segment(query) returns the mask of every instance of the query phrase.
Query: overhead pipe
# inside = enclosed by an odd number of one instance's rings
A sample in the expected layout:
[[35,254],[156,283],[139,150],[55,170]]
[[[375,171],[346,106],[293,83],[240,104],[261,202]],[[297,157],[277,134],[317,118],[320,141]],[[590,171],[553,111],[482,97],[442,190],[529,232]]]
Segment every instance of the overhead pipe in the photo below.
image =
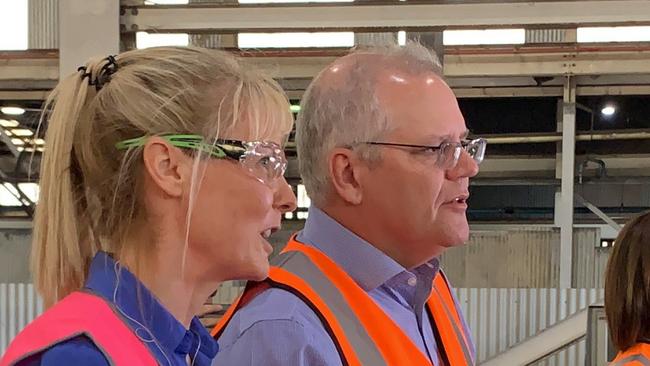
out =
[[[493,135],[481,136],[486,139],[489,144],[512,144],[535,143],[541,143],[562,142],[562,135],[558,133],[542,135],[538,134],[526,135],[504,135],[506,136]],[[620,132],[620,131],[601,133],[589,133],[577,134],[575,138],[576,141],[601,141],[624,140],[631,140],[650,139],[650,130],[644,130],[642,131]]]

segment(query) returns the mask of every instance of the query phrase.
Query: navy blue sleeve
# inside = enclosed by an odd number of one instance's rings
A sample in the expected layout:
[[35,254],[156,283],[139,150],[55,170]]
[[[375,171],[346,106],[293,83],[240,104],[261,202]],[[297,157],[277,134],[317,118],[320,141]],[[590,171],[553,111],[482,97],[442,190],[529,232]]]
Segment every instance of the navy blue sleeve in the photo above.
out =
[[96,366],[110,366],[108,361],[101,352],[90,339],[84,336],[79,336],[56,345],[49,349],[39,354],[30,357],[18,363],[17,366],[52,366],[73,365]]

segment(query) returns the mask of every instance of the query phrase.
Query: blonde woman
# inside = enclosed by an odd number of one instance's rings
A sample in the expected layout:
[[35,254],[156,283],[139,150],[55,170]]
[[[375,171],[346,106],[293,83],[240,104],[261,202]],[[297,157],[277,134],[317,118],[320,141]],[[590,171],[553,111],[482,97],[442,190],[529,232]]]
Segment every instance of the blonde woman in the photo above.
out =
[[267,258],[272,249],[266,238],[279,227],[282,213],[295,209],[295,198],[283,175],[287,162],[280,147],[291,128],[292,120],[287,99],[276,82],[255,72],[225,52],[204,49],[167,47],[133,51],[90,61],[59,84],[47,102],[43,119],[47,120],[46,146],[41,173],[41,196],[34,225],[33,262],[34,281],[47,306],[52,306],[15,338],[0,365],[39,366],[60,365],[209,365],[219,347],[194,316],[205,300],[222,281],[234,279],[262,280],[269,270]]

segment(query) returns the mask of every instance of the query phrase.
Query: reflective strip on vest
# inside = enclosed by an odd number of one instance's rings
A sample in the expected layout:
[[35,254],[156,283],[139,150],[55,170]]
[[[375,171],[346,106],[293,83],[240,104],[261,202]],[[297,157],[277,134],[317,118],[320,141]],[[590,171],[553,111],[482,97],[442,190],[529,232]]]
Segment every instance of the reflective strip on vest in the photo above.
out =
[[624,352],[619,353],[615,359],[609,366],[650,366],[650,345],[646,342],[642,341],[636,344],[629,348]]
[[332,310],[334,318],[338,321],[345,333],[345,335],[355,352],[361,364],[366,365],[387,366],[383,356],[373,341],[364,330],[364,326],[360,321],[336,287],[329,280],[305,255],[299,252],[293,251],[292,252],[284,253],[275,258],[274,265],[283,269],[299,277],[308,283],[313,290],[322,298],[327,306]]
[[645,366],[650,366],[650,358],[649,360],[646,356],[639,354],[635,354],[637,355],[632,355],[624,358],[614,363],[610,364],[610,366],[628,366],[632,364],[633,362],[637,362],[639,366],[640,365]]
[[56,304],[28,325],[12,342],[0,361],[0,366],[13,366],[30,356],[40,353],[60,343],[81,335],[87,336],[102,353],[111,366],[155,366],[159,364],[149,350],[128,326],[114,312],[106,301],[95,295],[82,292],[74,292]]
[[[442,272],[439,272],[434,280],[433,293],[427,304],[429,310],[433,313],[435,324],[441,333],[441,337],[446,351],[446,355],[452,365],[475,364],[469,349],[469,338],[461,328],[461,323],[460,316],[457,312],[449,284]],[[436,309],[443,309],[445,313],[435,316]],[[450,309],[450,304],[454,307]]]

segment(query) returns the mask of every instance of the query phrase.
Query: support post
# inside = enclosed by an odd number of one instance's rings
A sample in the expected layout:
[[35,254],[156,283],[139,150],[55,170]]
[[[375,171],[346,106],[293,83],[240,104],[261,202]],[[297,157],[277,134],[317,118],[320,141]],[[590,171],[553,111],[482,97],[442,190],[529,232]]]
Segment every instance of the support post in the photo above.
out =
[[575,79],[571,76],[567,76],[565,80],[563,98],[558,109],[558,126],[558,131],[562,131],[562,140],[558,147],[556,175],[561,177],[561,191],[556,193],[555,212],[555,224],[560,227],[560,254],[559,258],[560,264],[559,284],[560,288],[570,288],[572,284],[573,248],[574,197],[575,153],[576,86]]

